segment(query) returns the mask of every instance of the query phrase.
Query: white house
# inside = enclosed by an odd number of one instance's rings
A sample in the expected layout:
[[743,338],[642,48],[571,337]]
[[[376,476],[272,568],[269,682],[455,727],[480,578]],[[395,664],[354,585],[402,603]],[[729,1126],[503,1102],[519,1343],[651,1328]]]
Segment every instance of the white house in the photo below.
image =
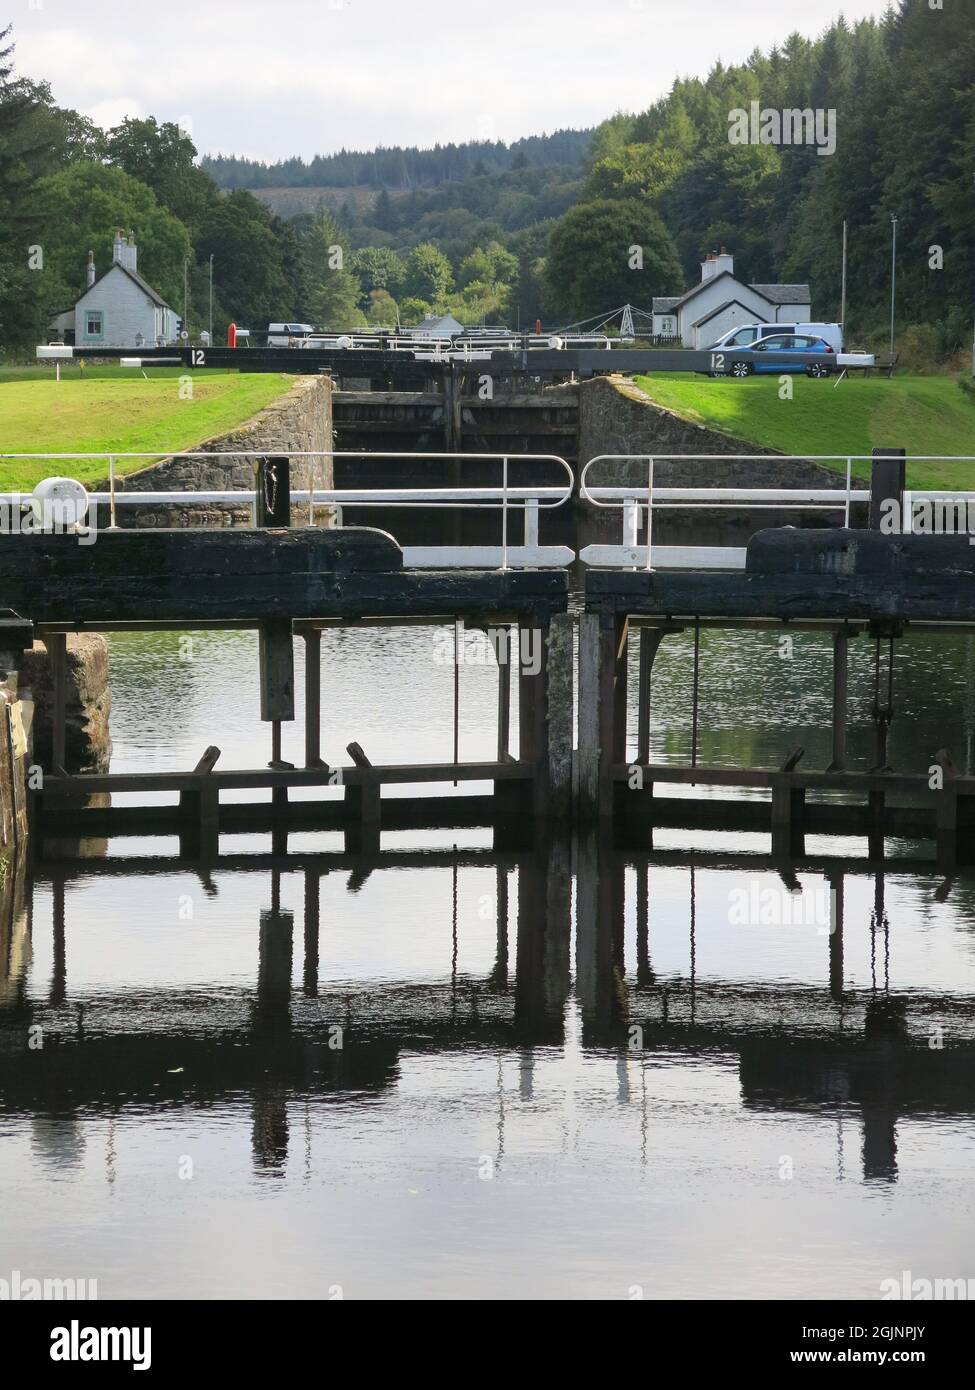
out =
[[449,339],[464,332],[464,326],[451,314],[439,315],[429,312],[418,326],[405,330],[406,335],[414,338]]
[[134,238],[115,232],[112,265],[101,277],[97,277],[93,251],[89,253],[85,291],[73,308],[55,317],[52,326],[54,334],[79,347],[135,348],[171,344],[177,340],[177,314],[137,272],[137,248]]
[[654,336],[678,338],[684,347],[705,350],[727,331],[739,324],[758,322],[777,323],[809,322],[812,318],[809,286],[805,284],[747,284],[734,277],[734,258],[722,247],[720,253],[711,252],[701,264],[701,282],[682,296],[654,297],[652,308]]

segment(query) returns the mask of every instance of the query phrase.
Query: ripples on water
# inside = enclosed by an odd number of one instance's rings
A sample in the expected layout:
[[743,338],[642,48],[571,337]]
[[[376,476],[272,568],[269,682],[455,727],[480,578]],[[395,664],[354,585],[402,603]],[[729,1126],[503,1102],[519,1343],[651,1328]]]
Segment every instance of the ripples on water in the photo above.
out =
[[[382,865],[345,860],[341,835],[292,834],[287,868],[247,865],[271,846],[263,835],[224,837],[235,858],[206,873],[171,863],[172,840],[114,840],[83,863],[39,865],[28,904],[0,929],[0,1272],[97,1278],[100,1296],[352,1296],[628,1298],[636,1285],[649,1297],[878,1297],[883,1278],[973,1276],[970,1169],[975,1150],[975,879],[905,872],[844,874],[842,954],[831,941],[823,875],[801,872],[802,912],[774,872],[729,859],[728,851],[765,848],[764,837],[660,832],[655,856],[597,857],[589,845],[545,857],[493,854],[486,830],[384,834]],[[247,633],[112,638],[114,769],[186,767],[217,741],[225,768],[265,761],[270,739],[257,720],[256,641]],[[338,762],[353,738],[378,762],[451,758],[452,670],[437,662],[434,631],[327,633],[323,643],[323,757]],[[829,643],[803,635],[784,656],[777,635],[702,634],[701,761],[770,763],[800,741],[812,766],[828,759]],[[897,767],[926,767],[925,729],[969,768],[971,643],[912,639],[901,646],[892,751]],[[654,758],[687,758],[691,645],[688,634],[665,643],[654,674]],[[461,669],[462,758],[494,754],[495,672],[469,665]],[[851,645],[851,762],[870,758],[871,649],[863,638]],[[301,709],[283,753],[300,761]],[[862,857],[863,843],[821,846]]]

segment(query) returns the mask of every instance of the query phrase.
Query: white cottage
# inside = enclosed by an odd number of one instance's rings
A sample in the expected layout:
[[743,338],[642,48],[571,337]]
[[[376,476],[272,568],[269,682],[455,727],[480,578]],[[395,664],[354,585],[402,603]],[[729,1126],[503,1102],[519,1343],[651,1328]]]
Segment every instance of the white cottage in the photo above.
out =
[[438,315],[434,313],[427,313],[424,319],[418,326],[405,330],[407,335],[414,338],[449,339],[464,332],[464,326],[451,314]]
[[117,232],[114,240],[112,265],[101,277],[97,277],[93,251],[89,253],[86,290],[74,307],[55,317],[53,328],[58,335],[80,347],[136,348],[171,344],[178,339],[178,318],[175,310],[137,273],[137,247],[134,239]]
[[791,323],[812,321],[810,287],[805,284],[747,284],[734,277],[734,257],[722,247],[720,253],[712,252],[701,264],[701,282],[683,296],[657,297],[652,302],[654,336],[679,340],[685,348],[706,349],[731,328],[746,323]]

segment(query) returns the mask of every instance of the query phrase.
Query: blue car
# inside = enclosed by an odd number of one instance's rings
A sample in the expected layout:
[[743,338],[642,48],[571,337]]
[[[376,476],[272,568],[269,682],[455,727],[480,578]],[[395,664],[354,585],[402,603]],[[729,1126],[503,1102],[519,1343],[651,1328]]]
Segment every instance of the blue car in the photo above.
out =
[[[795,334],[779,334],[763,337],[748,347],[734,348],[735,359],[730,366],[730,374],[735,377],[743,377],[756,373],[780,374],[790,372],[803,372],[812,377],[826,377],[836,370],[836,355],[833,348],[822,338]],[[808,355],[815,354],[823,360],[808,362],[768,361],[764,355],[775,352]]]

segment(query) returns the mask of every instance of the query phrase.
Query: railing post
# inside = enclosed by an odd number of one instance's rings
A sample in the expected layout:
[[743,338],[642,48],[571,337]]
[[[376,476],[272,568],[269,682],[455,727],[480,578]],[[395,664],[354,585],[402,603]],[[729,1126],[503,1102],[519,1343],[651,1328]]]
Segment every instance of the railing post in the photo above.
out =
[[114,456],[109,456],[109,480],[110,502],[110,518],[109,529],[117,529],[115,491],[115,460]]
[[653,569],[652,560],[653,483],[654,471],[654,460],[652,456],[648,459],[647,511],[647,558],[646,568],[649,572]]
[[502,476],[502,570],[508,570],[508,459],[506,455],[503,459]]
[[321,629],[309,628],[302,633],[305,643],[305,765],[309,768],[322,766],[321,751]]

